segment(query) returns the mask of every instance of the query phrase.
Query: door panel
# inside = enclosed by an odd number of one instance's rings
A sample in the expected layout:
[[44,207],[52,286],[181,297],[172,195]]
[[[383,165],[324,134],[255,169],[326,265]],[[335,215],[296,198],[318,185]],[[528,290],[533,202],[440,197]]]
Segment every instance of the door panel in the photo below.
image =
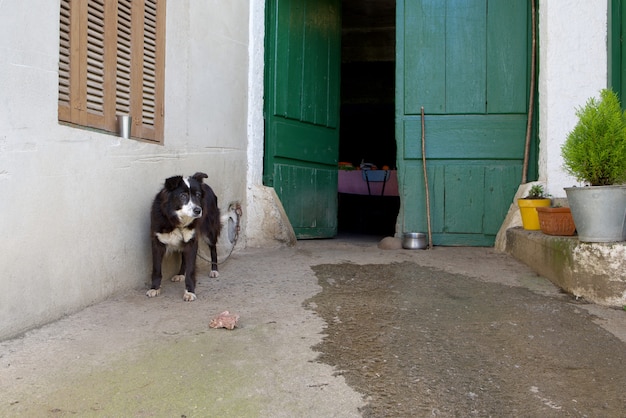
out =
[[[435,115],[425,116],[426,132],[427,138],[426,155],[428,159],[456,158],[469,159],[519,159],[524,150],[526,115],[455,115],[447,116]],[[404,121],[405,145],[404,159],[422,159],[421,144],[421,119],[414,117],[407,117]]]
[[456,1],[451,7],[447,9],[445,35],[446,42],[444,51],[445,55],[445,82],[446,86],[445,105],[445,113],[483,113],[486,101],[486,61],[484,56],[486,39],[486,1]]
[[497,1],[481,0],[399,0],[397,4],[397,77],[396,132],[400,159],[399,170],[403,207],[401,221],[404,231],[427,231],[425,191],[422,161],[422,145],[421,108],[425,113],[425,145],[431,207],[431,224],[434,245],[492,245],[521,179],[527,119],[529,36],[530,9],[526,0]]
[[[410,93],[401,99],[405,103],[404,114],[419,114],[423,105],[428,114],[515,113],[527,114],[528,44],[528,2],[523,0],[513,0],[509,2],[480,0],[418,0],[398,8],[398,31],[404,31],[398,38],[404,42],[404,49],[397,48],[400,54],[405,92]],[[404,10],[404,16],[400,15],[400,9]]]
[[336,160],[336,151],[337,134],[335,130],[320,126],[310,125],[297,121],[280,118],[274,118],[272,128],[277,138],[291,138],[295,140],[287,140],[277,141],[274,148],[275,158],[287,158],[296,161],[302,161],[325,164]]
[[306,2],[295,0],[269,0],[267,6],[265,113],[266,119],[266,143],[264,169],[264,183],[274,187],[298,238],[318,238],[335,236],[337,228],[337,169],[339,133],[340,41],[340,0],[325,0]]
[[275,169],[277,194],[281,195],[281,201],[289,202],[289,217],[292,224],[301,225],[299,229],[299,238],[330,237],[336,235],[337,206],[337,194],[329,195],[327,190],[337,187],[337,170],[327,170],[295,165],[276,164]]
[[530,13],[528,1],[489,1],[489,8],[487,34],[487,94],[488,100],[486,113],[515,114],[527,115],[528,107],[528,84],[529,74],[531,41],[530,36]]

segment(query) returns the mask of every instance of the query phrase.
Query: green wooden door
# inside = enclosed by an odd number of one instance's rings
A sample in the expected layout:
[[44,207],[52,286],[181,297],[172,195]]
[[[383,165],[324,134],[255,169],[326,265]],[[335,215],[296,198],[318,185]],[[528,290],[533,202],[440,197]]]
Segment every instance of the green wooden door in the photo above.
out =
[[337,231],[337,181],[340,68],[340,0],[303,1],[299,0],[268,0],[266,7],[266,60],[265,115],[266,119],[264,175],[264,183],[275,188],[298,238],[318,238],[335,236]]
[[530,39],[530,13],[528,0],[397,0],[397,64],[396,131],[399,153],[399,176],[403,209],[400,220],[404,231],[427,232],[427,222],[421,142],[421,107],[425,111],[426,163],[431,205],[431,221],[434,245],[492,245],[521,180],[528,106]]
[[617,93],[620,98],[622,108],[626,108],[626,45],[623,40],[626,34],[626,0],[611,0],[609,4],[609,17],[608,21],[609,25],[608,47],[609,55],[609,66],[608,70],[609,86]]

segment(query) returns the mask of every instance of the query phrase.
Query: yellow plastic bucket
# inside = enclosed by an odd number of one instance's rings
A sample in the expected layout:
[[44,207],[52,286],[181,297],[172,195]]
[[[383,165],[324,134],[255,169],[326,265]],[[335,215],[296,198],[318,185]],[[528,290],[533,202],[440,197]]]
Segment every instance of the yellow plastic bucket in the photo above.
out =
[[540,230],[540,224],[538,214],[535,207],[547,207],[551,205],[551,199],[546,198],[544,199],[518,199],[518,205],[520,209],[520,212],[522,219],[523,228],[527,230]]

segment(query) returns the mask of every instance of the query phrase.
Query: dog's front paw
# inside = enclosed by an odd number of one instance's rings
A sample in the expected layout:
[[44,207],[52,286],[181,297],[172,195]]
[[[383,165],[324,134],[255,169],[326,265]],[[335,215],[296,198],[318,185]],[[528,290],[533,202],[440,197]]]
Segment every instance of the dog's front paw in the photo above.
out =
[[209,274],[210,279],[211,278],[215,278],[219,277],[219,272],[216,270],[211,270]]
[[160,288],[158,289],[150,289],[146,292],[146,296],[150,298],[155,297],[160,295],[161,290]]
[[183,296],[183,300],[187,302],[195,301],[197,298],[195,294],[186,290]]
[[176,275],[169,279],[173,282],[180,282],[185,280],[185,276],[183,275]]

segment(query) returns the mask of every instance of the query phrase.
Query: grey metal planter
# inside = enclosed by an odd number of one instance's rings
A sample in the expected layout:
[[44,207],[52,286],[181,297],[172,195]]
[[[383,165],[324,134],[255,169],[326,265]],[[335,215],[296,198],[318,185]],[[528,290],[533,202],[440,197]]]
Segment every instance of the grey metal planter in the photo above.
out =
[[580,242],[613,242],[626,240],[626,185],[614,185],[612,186],[594,186],[565,188],[569,204]]

